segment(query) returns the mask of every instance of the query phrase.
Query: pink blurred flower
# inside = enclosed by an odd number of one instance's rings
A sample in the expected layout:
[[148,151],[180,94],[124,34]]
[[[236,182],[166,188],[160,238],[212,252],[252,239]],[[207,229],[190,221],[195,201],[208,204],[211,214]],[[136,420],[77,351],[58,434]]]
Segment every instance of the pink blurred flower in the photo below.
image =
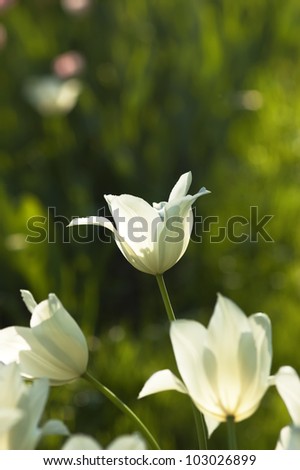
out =
[[0,11],[10,7],[17,2],[15,1],[17,0],[0,0]]
[[85,61],[83,56],[79,53],[75,51],[68,51],[68,52],[61,54],[55,58],[52,65],[53,71],[58,77],[63,78],[68,78],[78,74],[84,69],[85,65]]
[[87,11],[91,7],[92,1],[93,0],[61,0],[61,4],[64,10],[71,14],[78,15]]

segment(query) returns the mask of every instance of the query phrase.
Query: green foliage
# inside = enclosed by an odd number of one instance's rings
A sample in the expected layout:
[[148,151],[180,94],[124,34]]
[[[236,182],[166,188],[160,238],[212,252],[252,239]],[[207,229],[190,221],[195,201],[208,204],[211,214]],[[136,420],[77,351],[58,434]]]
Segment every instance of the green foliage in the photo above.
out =
[[[7,32],[6,44],[1,48],[0,97],[0,153],[1,265],[0,306],[2,326],[29,323],[19,296],[19,288],[30,289],[38,301],[54,291],[91,339],[92,365],[95,373],[135,409],[167,448],[195,448],[191,409],[186,398],[173,392],[136,402],[136,397],[146,378],[160,368],[175,368],[167,333],[167,321],[154,278],[135,271],[112,243],[100,243],[105,233],[93,227],[83,228],[77,235],[95,237],[90,243],[77,243],[66,226],[73,216],[93,215],[105,206],[104,193],[131,193],[152,201],[164,200],[180,174],[191,169],[193,175],[193,191],[204,185],[213,192],[196,203],[196,212],[203,217],[218,216],[219,222],[202,234],[202,243],[192,242],[185,256],[165,277],[177,316],[192,318],[208,323],[218,290],[236,301],[247,314],[264,310],[270,317],[273,325],[274,353],[273,372],[288,363],[300,371],[300,357],[295,353],[299,341],[300,263],[299,226],[300,140],[298,120],[300,101],[299,81],[300,77],[299,9],[297,0],[236,2],[224,0],[114,0],[94,0],[90,9],[79,15],[69,14],[57,0],[26,0],[0,12],[0,20]],[[131,430],[127,421],[83,382],[52,391],[50,416],[65,419],[72,429],[95,435],[104,445],[121,432]],[[52,63],[56,56],[70,50],[78,50],[87,65],[79,77],[84,87],[72,112],[55,115],[40,115],[26,100],[24,88],[29,78],[52,74]],[[270,390],[258,412],[240,426],[241,448],[274,448],[280,427],[287,423],[288,417],[274,390]],[[211,239],[235,214],[249,220],[250,206],[258,209],[258,220],[267,214],[274,215],[265,228],[274,241],[268,243],[260,236],[254,241],[234,243],[227,238],[214,244]],[[247,225],[236,224],[235,235],[256,233],[253,220]],[[211,447],[222,447],[223,436],[221,428],[211,440]],[[45,236],[39,243],[28,243],[28,236],[37,235],[37,225]],[[34,228],[29,221],[36,216],[41,217]]]

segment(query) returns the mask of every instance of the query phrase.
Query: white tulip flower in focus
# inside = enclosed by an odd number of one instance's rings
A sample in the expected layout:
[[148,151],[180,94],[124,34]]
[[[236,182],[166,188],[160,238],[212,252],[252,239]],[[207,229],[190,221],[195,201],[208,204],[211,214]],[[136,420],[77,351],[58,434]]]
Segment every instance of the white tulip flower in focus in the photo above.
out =
[[157,372],[148,379],[140,393],[139,398],[158,392],[168,390],[175,390],[189,395],[197,408],[204,414],[210,435],[215,428],[217,424],[230,418],[237,422],[245,419],[252,415],[258,407],[269,385],[269,377],[272,357],[271,328],[270,320],[265,314],[259,313],[253,315],[248,318],[235,303],[219,294],[214,312],[207,328],[195,321],[189,320],[179,320],[172,322],[170,329],[171,340],[177,365],[182,381],[177,378],[171,371],[165,370]]
[[203,187],[196,194],[192,195],[187,194],[192,181],[192,175],[189,171],[181,176],[171,191],[167,202],[163,202],[150,204],[141,198],[126,194],[117,196],[113,195],[104,195],[114,220],[115,226],[106,218],[94,216],[73,219],[69,226],[93,224],[102,226],[109,229],[113,234],[118,247],[127,260],[137,269],[145,273],[156,275],[162,274],[176,264],[185,252],[189,244],[193,221],[192,205],[200,196],[210,193]]

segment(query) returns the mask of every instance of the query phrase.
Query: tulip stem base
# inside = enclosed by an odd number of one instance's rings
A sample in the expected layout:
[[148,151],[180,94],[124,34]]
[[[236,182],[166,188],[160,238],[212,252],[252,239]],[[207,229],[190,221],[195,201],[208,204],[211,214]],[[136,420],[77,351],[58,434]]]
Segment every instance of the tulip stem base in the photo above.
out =
[[227,425],[228,447],[229,450],[237,450],[238,448],[237,444],[236,429],[235,425],[234,416],[227,416],[227,421],[226,419]]
[[115,405],[121,411],[128,416],[148,442],[153,450],[161,450],[157,442],[148,429],[144,424],[132,410],[121,400],[110,390],[95,378],[87,371],[82,377],[94,386]]
[[156,277],[157,281],[160,291],[164,304],[170,323],[176,319],[168,293],[164,280],[163,275],[161,274],[157,274]]

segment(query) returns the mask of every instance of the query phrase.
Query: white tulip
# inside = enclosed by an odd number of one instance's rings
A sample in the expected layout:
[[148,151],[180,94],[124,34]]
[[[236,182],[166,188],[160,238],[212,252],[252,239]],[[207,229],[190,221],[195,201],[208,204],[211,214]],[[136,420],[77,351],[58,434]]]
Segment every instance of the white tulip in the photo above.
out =
[[63,80],[55,76],[44,76],[40,77],[32,77],[27,80],[24,87],[24,95],[27,100],[40,114],[45,116],[67,114],[76,106],[78,98],[82,90],[82,84],[78,79],[72,78],[65,80]]
[[71,436],[70,436],[64,444],[62,448],[62,450],[101,450],[102,448],[98,442],[93,438],[89,436],[82,434],[76,434]]
[[[67,428],[59,421],[53,420],[46,423],[41,427],[37,426],[41,417],[47,400],[49,387],[47,379],[38,379],[33,384],[25,383],[21,377],[19,367],[16,363],[6,365],[0,364],[0,414],[1,418],[0,435],[0,450],[30,450],[35,449],[41,437],[47,434],[68,434]],[[5,410],[7,415],[5,418]]]
[[263,396],[268,388],[272,354],[271,335],[271,326],[269,318],[264,314],[258,313],[247,318],[237,305],[220,294],[213,314],[207,329],[196,321],[188,320],[178,320],[171,323],[170,335],[178,369],[182,378],[182,382],[171,372],[167,370],[157,372],[147,381],[139,395],[139,398],[164,390],[176,390],[180,392],[189,394],[195,405],[205,416],[210,434],[216,427],[216,423],[226,421],[228,417],[233,417],[235,422],[248,418],[258,407]]
[[273,381],[278,391],[288,410],[292,420],[292,424],[283,428],[280,433],[280,436],[276,448],[278,450],[300,450],[300,379],[296,371],[291,367],[285,366],[280,368],[276,375],[273,377]]
[[132,433],[134,434],[122,435],[116,438],[111,442],[107,448],[107,450],[143,450],[147,449],[147,446],[145,440],[137,433]]
[[[120,436],[112,441],[107,448],[107,450],[144,450],[147,448],[144,440],[137,432],[132,434],[124,435]],[[102,446],[93,438],[89,436],[82,434],[78,434],[72,436],[68,438],[62,449],[65,450],[101,450]]]
[[29,291],[21,290],[22,297],[31,314],[30,328],[15,326],[6,328],[0,331],[0,361],[6,364],[13,362],[19,363],[23,376],[30,378],[48,377],[51,385],[61,385],[79,377],[86,371],[88,360],[88,348],[84,335],[75,321],[64,308],[55,294],[49,294],[48,299],[37,304]]
[[200,196],[210,193],[203,187],[194,195],[187,195],[192,179],[191,171],[181,176],[169,195],[168,202],[163,202],[150,204],[141,198],[125,194],[119,196],[109,195],[104,196],[108,204],[115,223],[115,227],[107,218],[95,216],[73,219],[69,226],[91,224],[98,225],[108,228],[114,234],[115,240],[120,250],[127,260],[137,269],[143,272],[154,275],[162,274],[173,266],[183,255],[188,247],[193,223],[192,205]]

